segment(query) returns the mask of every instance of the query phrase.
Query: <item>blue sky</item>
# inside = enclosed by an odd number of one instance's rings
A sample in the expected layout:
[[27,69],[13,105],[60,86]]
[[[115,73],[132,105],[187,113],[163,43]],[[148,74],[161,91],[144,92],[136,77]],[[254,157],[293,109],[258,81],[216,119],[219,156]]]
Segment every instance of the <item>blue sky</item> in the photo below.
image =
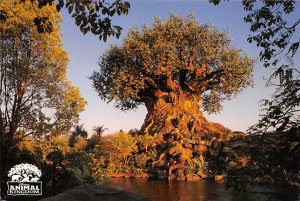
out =
[[[122,26],[123,30],[120,39],[109,38],[107,42],[99,41],[96,37],[91,34],[83,35],[75,25],[74,21],[64,10],[63,15],[62,29],[64,49],[68,52],[70,62],[69,63],[67,76],[72,83],[80,88],[82,95],[88,103],[84,112],[81,113],[79,123],[83,123],[85,128],[91,133],[93,126],[102,125],[108,129],[107,133],[112,133],[121,129],[126,130],[133,128],[140,128],[146,115],[146,110],[144,106],[132,111],[123,112],[115,108],[113,103],[107,104],[100,99],[92,87],[89,77],[93,71],[98,70],[97,60],[105,51],[109,44],[120,44],[128,31],[131,27],[136,27],[140,28],[144,23],[151,24],[155,16],[165,19],[172,13],[177,13],[186,17],[188,13],[193,12],[200,24],[211,23],[219,29],[228,31],[232,41],[232,46],[242,48],[244,52],[250,55],[254,58],[257,58],[259,51],[255,45],[247,43],[246,40],[249,34],[249,25],[244,23],[243,18],[245,14],[239,1],[225,2],[218,6],[207,3],[207,1],[156,0],[152,1],[146,0],[136,0],[130,1],[131,7],[128,16],[114,17],[113,23]],[[269,76],[270,70],[263,68],[260,62],[257,62],[254,68],[254,88],[248,88],[231,100],[223,103],[223,109],[220,114],[214,115],[206,115],[209,120],[220,123],[233,130],[238,130],[245,131],[248,127],[257,122],[258,115],[262,113],[259,106],[259,100],[270,97],[272,89],[265,87],[265,78]]]

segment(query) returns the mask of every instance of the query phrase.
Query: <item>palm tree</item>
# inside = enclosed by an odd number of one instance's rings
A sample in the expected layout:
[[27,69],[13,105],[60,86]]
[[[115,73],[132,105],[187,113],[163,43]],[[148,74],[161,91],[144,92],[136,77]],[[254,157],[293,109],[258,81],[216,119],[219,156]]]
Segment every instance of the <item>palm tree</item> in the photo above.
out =
[[88,132],[83,128],[83,124],[79,125],[74,126],[74,130],[72,131],[72,135],[79,137],[79,136],[85,138],[87,138],[88,134]]
[[101,136],[104,132],[104,131],[109,129],[103,127],[105,126],[103,125],[99,126],[94,126],[93,130],[97,136]]
[[72,128],[75,130],[73,130],[69,139],[69,143],[72,148],[77,141],[79,137],[87,138],[88,134],[88,132],[83,128],[83,124],[79,125],[77,125]]

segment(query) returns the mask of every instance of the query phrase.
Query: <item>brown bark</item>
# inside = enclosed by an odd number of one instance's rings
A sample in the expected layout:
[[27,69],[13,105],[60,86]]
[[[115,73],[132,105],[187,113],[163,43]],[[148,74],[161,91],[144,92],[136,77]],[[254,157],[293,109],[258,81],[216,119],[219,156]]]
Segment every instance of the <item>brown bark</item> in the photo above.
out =
[[[181,88],[181,85],[171,79],[171,76],[165,79],[156,84],[156,92],[144,99],[146,107],[148,112],[142,128],[143,133],[148,133],[151,135],[156,136],[156,145],[157,156],[156,160],[152,162],[152,168],[166,169],[169,174],[169,178],[173,178],[174,174],[176,179],[183,179],[181,178],[185,163],[193,157],[193,154],[198,154],[195,148],[197,146],[190,145],[190,149],[183,144],[190,139],[201,139],[202,136],[208,134],[212,135],[218,133],[222,135],[225,129],[221,124],[210,122],[204,117],[200,107],[201,99],[199,95],[187,92]],[[203,66],[202,71],[205,71],[205,66]],[[199,74],[204,72],[198,72]]]
[[172,90],[166,91],[168,90],[162,91],[159,88],[155,94],[155,98],[150,100],[146,100],[146,106],[148,113],[142,127],[142,131],[151,135],[156,135],[159,140],[163,141],[167,140],[165,135],[170,134],[178,139],[184,137],[188,137],[192,135],[195,135],[200,137],[205,134],[209,134],[220,133],[224,127],[219,124],[216,124],[208,121],[203,115],[200,109],[200,98],[195,95],[189,95],[185,93],[176,86],[178,85],[172,85],[172,81],[168,81],[171,83],[167,83]]

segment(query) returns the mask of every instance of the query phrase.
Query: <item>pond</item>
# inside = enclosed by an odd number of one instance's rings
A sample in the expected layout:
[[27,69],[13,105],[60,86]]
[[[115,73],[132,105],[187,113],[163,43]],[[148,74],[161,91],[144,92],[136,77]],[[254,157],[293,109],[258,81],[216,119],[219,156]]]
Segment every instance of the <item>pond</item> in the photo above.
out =
[[191,182],[173,181],[156,180],[136,179],[127,179],[121,178],[119,179],[111,179],[111,185],[112,187],[124,190],[149,198],[154,201],[239,201],[241,200],[246,201],[251,200],[255,201],[270,200],[286,200],[284,201],[292,200],[290,201],[298,200],[299,196],[293,195],[294,198],[288,197],[280,197],[276,195],[272,189],[264,187],[254,187],[256,193],[252,192],[244,196],[241,196],[235,192],[231,191],[225,191],[225,184],[218,184],[214,182],[210,181]]

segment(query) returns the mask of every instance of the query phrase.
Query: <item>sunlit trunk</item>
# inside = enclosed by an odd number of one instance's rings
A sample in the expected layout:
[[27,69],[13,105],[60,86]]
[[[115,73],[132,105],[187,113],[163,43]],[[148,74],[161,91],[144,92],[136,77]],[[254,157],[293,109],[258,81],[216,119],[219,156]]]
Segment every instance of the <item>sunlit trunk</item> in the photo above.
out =
[[155,146],[157,155],[156,159],[152,163],[152,168],[160,167],[158,169],[164,169],[169,176],[169,178],[180,180],[184,179],[183,171],[185,163],[189,161],[193,156],[193,154],[198,154],[194,149],[194,145],[188,143],[186,141],[201,141],[201,137],[208,135],[213,135],[217,133],[221,135],[225,129],[222,125],[216,123],[210,122],[204,117],[200,107],[201,99],[199,96],[187,94],[182,90],[178,88],[174,90],[157,90],[153,98],[145,102],[148,113],[142,127],[142,131],[151,135],[156,136],[156,146]]
[[203,136],[205,134],[212,134],[220,132],[223,127],[214,123],[209,122],[203,115],[200,109],[200,97],[188,95],[181,91],[178,94],[173,92],[165,92],[158,90],[155,95],[155,99],[150,100],[145,104],[148,112],[146,118],[142,127],[142,131],[151,135],[157,134],[157,138],[159,141],[168,140],[167,138],[170,136],[176,137],[177,139],[190,137],[191,135],[195,135],[199,137]]

